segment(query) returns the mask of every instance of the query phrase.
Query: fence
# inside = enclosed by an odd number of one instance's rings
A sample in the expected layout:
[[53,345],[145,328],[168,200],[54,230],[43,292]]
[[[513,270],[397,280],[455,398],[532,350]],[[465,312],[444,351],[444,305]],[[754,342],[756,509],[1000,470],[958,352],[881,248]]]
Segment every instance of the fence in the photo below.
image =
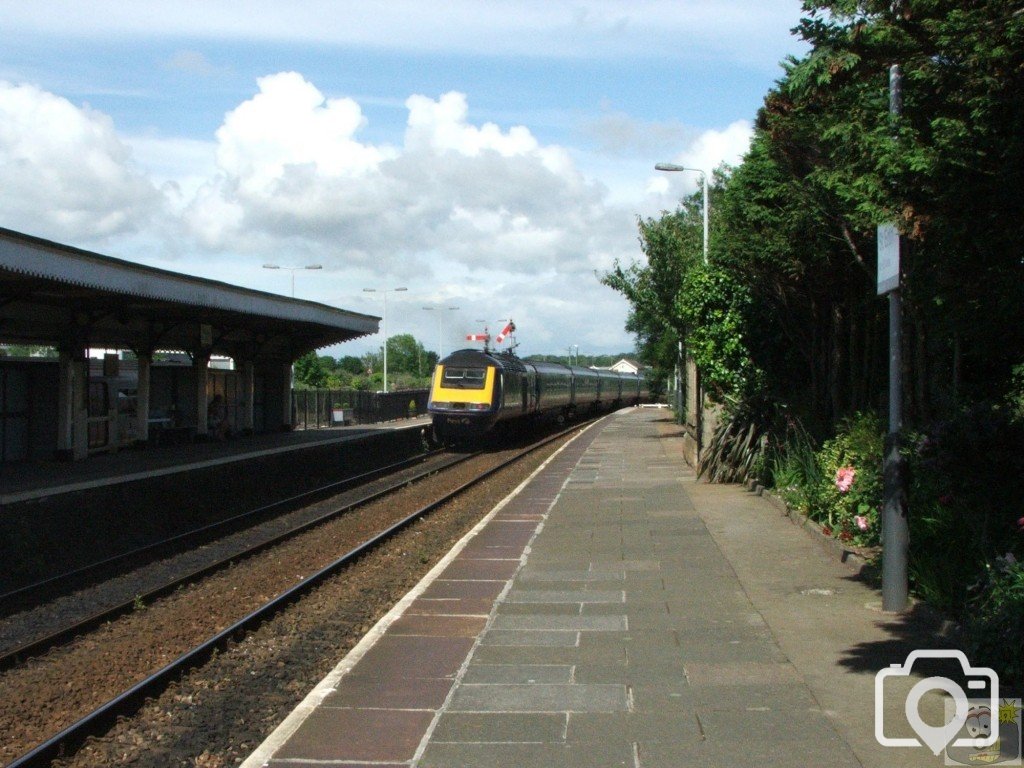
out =
[[387,393],[350,390],[313,389],[309,390],[293,390],[292,397],[295,429],[316,429],[339,426],[340,422],[335,417],[335,406],[340,406],[344,413],[344,424],[364,424],[390,421],[425,414],[429,391],[425,389],[400,391]]

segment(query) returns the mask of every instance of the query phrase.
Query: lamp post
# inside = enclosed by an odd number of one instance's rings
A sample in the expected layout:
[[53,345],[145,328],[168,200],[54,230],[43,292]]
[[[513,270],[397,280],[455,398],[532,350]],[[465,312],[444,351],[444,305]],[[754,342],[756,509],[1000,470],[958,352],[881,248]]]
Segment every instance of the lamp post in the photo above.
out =
[[317,264],[308,265],[297,267],[285,267],[275,264],[268,264],[270,263],[262,265],[264,269],[278,270],[283,269],[291,272],[291,296],[295,298],[295,272],[301,270],[321,270],[323,265]]
[[709,255],[709,190],[707,174],[703,170],[692,168],[670,163],[658,163],[654,166],[656,170],[672,172],[690,171],[700,174],[702,182],[703,202],[702,208],[703,220],[703,252],[704,264],[708,263]]
[[443,310],[456,311],[460,309],[459,307],[455,306],[441,307],[443,306],[425,306],[421,308],[426,311],[438,311],[438,362],[443,358],[442,331]]
[[[671,172],[679,172],[688,171],[700,174],[702,182],[703,253],[703,259],[706,266],[709,262],[709,191],[707,174],[701,169],[691,168],[671,163],[658,163],[654,166],[656,170]],[[676,393],[677,411],[680,422],[686,421],[683,413],[681,380],[682,340],[678,344],[678,353]]]
[[383,293],[383,311],[382,320],[384,340],[383,363],[383,391],[386,395],[388,391],[387,378],[387,365],[388,355],[387,348],[388,344],[387,325],[387,294],[390,292],[400,292],[409,290],[405,287],[399,287],[395,288],[387,289],[363,288],[363,292],[378,293]]

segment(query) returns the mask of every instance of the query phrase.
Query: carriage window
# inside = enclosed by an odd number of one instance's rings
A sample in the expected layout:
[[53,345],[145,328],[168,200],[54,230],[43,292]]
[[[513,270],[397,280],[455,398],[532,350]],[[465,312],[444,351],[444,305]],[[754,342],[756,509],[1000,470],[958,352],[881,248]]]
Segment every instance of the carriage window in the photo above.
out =
[[485,381],[486,369],[477,369],[453,368],[445,367],[443,377],[443,386],[447,388],[483,389]]

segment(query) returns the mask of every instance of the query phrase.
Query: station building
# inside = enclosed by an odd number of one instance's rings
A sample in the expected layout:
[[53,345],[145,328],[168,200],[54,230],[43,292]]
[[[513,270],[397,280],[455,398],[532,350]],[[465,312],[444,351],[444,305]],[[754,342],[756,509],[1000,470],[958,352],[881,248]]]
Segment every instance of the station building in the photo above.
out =
[[[56,456],[78,460],[94,453],[152,441],[205,439],[209,435],[208,406],[214,395],[221,395],[230,427],[239,432],[283,431],[292,427],[291,368],[294,361],[309,351],[378,332],[379,318],[304,300],[294,299],[137,264],[0,228],[0,344],[54,349],[47,357],[5,355],[0,346],[0,464]],[[98,356],[90,356],[90,350],[106,350]]]

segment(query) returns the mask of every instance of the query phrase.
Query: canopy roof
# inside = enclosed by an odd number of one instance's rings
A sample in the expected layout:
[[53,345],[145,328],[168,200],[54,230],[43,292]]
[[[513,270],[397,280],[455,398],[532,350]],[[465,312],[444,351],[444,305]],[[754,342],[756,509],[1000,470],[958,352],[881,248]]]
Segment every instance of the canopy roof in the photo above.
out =
[[144,354],[159,349],[226,355],[238,359],[270,357],[292,360],[308,351],[378,332],[379,318],[308,301],[294,299],[125,261],[0,228],[0,342],[62,346],[131,349]]

